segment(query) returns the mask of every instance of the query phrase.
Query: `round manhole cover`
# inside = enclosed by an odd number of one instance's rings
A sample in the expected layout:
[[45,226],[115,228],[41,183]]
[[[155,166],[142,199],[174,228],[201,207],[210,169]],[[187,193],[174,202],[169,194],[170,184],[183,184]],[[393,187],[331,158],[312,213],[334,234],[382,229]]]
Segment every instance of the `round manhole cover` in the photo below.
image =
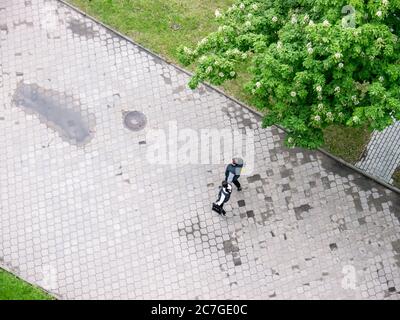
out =
[[147,121],[146,117],[142,112],[136,111],[131,111],[124,114],[124,124],[129,130],[134,131],[139,131],[143,129],[146,125]]

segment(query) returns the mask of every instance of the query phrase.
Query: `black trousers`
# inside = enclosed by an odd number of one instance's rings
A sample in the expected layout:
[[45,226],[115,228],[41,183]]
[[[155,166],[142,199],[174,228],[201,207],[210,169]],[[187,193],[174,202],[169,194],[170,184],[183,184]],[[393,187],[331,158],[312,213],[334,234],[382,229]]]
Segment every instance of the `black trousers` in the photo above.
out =
[[232,180],[233,183],[238,189],[242,187],[241,186],[238,180],[234,180],[233,182]]
[[221,210],[221,212],[224,216],[226,214],[225,210],[223,208],[224,203],[223,202],[220,206]]

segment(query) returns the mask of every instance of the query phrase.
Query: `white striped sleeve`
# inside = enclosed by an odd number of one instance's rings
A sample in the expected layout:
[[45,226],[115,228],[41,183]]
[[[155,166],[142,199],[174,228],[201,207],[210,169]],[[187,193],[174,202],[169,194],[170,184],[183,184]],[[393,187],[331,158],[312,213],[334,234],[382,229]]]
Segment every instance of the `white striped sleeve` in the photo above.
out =
[[220,206],[224,201],[225,199],[225,195],[223,191],[221,194],[221,195],[220,199],[215,203]]

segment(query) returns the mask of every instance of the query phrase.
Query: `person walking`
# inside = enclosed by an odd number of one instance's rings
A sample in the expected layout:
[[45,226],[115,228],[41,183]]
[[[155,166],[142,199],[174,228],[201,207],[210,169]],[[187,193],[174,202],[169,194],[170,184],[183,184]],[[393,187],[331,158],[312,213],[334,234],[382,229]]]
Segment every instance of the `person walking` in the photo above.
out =
[[222,181],[222,185],[219,192],[218,199],[213,205],[212,210],[216,211],[219,215],[220,214],[222,213],[225,217],[226,213],[227,212],[223,209],[223,205],[227,202],[228,202],[232,191],[232,186],[228,183],[226,181]]
[[232,183],[236,186],[238,191],[242,190],[240,183],[238,180],[240,176],[242,168],[243,168],[243,159],[239,158],[232,158],[232,163],[228,165],[225,171],[225,181],[228,183]]

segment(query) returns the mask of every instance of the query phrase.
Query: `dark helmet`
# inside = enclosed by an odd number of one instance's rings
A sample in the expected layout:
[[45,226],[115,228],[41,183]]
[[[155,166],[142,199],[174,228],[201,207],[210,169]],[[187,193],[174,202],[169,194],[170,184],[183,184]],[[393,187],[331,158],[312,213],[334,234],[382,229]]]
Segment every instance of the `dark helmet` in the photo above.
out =
[[232,159],[232,162],[234,165],[243,166],[243,159],[238,157],[236,157]]
[[224,189],[229,193],[233,192],[232,191],[232,187],[231,184],[230,184],[226,181],[222,181],[222,188]]

